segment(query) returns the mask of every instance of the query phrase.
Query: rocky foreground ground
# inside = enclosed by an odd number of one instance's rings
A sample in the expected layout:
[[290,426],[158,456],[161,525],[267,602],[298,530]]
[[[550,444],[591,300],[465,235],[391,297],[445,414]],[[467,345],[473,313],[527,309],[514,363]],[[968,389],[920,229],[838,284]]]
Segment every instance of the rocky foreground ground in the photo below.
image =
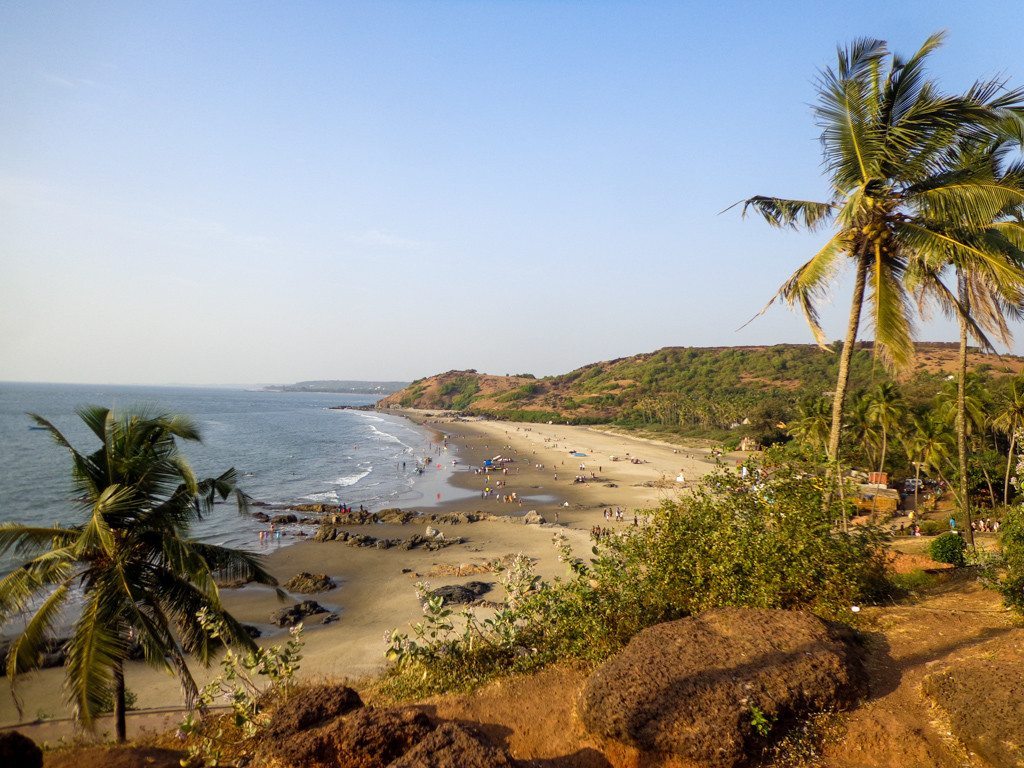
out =
[[[472,694],[443,696],[399,707],[366,697],[339,682],[308,685],[274,712],[265,733],[248,750],[248,766],[272,768],[418,768],[422,767],[617,768],[769,765],[773,766],[995,768],[1024,767],[1024,690],[1019,672],[1024,656],[1024,627],[1001,607],[999,597],[963,573],[949,575],[925,597],[894,606],[865,609],[855,632],[803,613],[732,608],[653,627],[637,636],[625,649],[594,671],[559,665],[534,675],[502,680]],[[128,748],[85,747],[48,751],[44,757],[47,768],[177,767],[180,745],[168,734]],[[0,766],[22,765],[1,753]]]

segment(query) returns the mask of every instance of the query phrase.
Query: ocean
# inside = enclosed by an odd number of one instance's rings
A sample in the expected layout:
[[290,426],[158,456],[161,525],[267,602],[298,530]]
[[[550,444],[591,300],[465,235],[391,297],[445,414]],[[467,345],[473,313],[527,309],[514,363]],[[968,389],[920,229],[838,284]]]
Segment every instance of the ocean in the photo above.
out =
[[[369,411],[331,410],[331,406],[371,405],[377,398],[364,395],[253,391],[237,389],[0,383],[0,520],[37,525],[76,523],[70,478],[70,456],[43,431],[35,429],[26,412],[34,412],[52,421],[79,450],[88,454],[100,444],[75,414],[75,408],[89,403],[117,409],[140,406],[154,410],[187,414],[197,422],[204,438],[202,444],[183,442],[181,447],[199,477],[215,476],[231,466],[239,472],[239,486],[257,501],[276,506],[307,502],[362,504],[372,510],[389,507],[422,508],[465,494],[446,482],[456,467],[429,431],[399,417]],[[195,526],[193,534],[202,540],[255,550],[287,544],[294,536],[261,544],[258,533],[265,525],[250,517],[239,516],[232,504],[219,504],[212,515]],[[9,571],[17,561],[10,553],[0,559],[0,574]],[[415,472],[420,461],[430,455],[436,462],[424,474]]]

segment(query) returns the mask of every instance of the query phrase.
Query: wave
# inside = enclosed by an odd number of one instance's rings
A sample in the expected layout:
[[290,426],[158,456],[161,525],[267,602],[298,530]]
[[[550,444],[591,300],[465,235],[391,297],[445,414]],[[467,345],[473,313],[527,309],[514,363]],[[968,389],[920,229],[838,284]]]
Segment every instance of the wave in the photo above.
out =
[[340,499],[336,491],[329,491],[328,492],[316,493],[312,493],[304,496],[301,498],[315,502],[332,502],[337,503]]
[[371,424],[369,427],[372,432],[384,439],[402,445],[406,450],[406,451],[411,453],[413,451],[413,447],[396,436],[386,432],[384,432]]
[[343,476],[331,481],[334,485],[345,487],[353,485],[368,475],[373,471],[372,465],[364,471],[355,474]]

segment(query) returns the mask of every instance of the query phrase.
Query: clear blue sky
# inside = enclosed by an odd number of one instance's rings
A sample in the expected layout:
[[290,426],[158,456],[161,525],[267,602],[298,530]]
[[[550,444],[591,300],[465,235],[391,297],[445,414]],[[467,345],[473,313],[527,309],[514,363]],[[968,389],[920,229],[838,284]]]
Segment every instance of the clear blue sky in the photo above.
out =
[[[826,193],[810,106],[816,69],[833,61],[835,46],[860,36],[880,37],[909,53],[933,30],[948,29],[949,40],[933,59],[933,71],[951,91],[998,72],[1024,83],[1024,3],[1008,2],[735,2],[105,3],[32,1],[0,4],[0,379],[140,383],[255,383],[317,378],[411,378],[455,367],[543,374],[669,345],[723,345],[810,341],[803,319],[782,307],[736,332],[815,246],[814,237],[779,232],[721,209],[753,193],[819,198]],[[842,335],[849,286],[840,285],[825,320],[831,337]],[[920,337],[953,339],[950,325],[933,321]]]

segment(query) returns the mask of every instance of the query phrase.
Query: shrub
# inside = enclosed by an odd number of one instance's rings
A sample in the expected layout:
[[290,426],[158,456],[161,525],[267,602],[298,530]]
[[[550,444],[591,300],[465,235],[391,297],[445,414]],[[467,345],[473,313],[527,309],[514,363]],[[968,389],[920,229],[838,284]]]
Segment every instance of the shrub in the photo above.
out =
[[956,533],[948,532],[940,535],[930,543],[928,548],[929,556],[937,562],[950,564],[960,567],[966,564],[965,555],[967,545],[963,538]]
[[922,534],[926,536],[933,536],[941,534],[944,531],[948,531],[948,525],[942,523],[934,520],[924,520],[920,525]]
[[1000,530],[1000,539],[1002,547],[1006,572],[999,584],[1000,589],[1008,606],[1024,614],[1024,508],[1016,506],[1009,509],[1004,517]]
[[564,540],[555,541],[571,573],[566,579],[542,583],[522,560],[509,573],[505,592],[512,597],[491,620],[479,621],[470,608],[457,617],[439,601],[424,601],[425,620],[413,627],[413,636],[392,634],[389,652],[394,662],[382,687],[394,696],[417,696],[473,686],[499,675],[533,670],[550,663],[574,659],[595,664],[620,648],[643,628],[715,607],[740,606],[810,610],[827,618],[851,617],[850,606],[887,594],[891,586],[885,577],[883,536],[876,528],[858,527],[844,534],[833,523],[842,516],[838,501],[823,509],[826,480],[786,467],[766,467],[765,480],[741,479],[733,473],[720,472],[707,478],[692,497],[666,503],[651,513],[648,525],[628,529],[594,546],[589,564],[574,558]]

